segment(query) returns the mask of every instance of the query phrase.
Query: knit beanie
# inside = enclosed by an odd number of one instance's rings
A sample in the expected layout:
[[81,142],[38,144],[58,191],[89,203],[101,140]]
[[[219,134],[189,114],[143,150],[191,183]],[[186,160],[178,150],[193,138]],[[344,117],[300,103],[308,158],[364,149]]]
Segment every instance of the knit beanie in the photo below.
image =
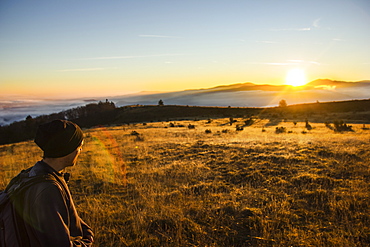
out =
[[71,153],[78,148],[81,144],[83,140],[83,133],[79,126],[76,124],[66,120],[55,120],[45,124],[39,125],[34,142],[44,151],[44,157],[51,158],[56,158],[65,156]]

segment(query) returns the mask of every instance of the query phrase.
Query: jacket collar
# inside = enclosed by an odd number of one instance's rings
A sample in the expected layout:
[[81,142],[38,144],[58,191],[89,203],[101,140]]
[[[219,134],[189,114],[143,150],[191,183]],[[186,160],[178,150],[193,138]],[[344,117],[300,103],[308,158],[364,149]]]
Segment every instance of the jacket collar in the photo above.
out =
[[46,163],[45,162],[41,160],[42,161],[38,161],[32,168],[29,173],[29,177],[37,176],[41,175],[45,175],[50,173],[62,178],[67,182],[68,182],[70,175],[69,173],[62,173],[58,172]]

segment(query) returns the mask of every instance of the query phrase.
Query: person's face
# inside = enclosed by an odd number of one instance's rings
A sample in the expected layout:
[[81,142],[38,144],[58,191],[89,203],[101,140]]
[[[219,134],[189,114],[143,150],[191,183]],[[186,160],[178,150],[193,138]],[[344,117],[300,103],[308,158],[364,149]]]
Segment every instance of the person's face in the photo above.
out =
[[82,147],[84,142],[82,141],[81,145],[73,152],[70,155],[70,163],[69,161],[70,165],[68,166],[74,166],[77,162],[77,160],[82,150]]

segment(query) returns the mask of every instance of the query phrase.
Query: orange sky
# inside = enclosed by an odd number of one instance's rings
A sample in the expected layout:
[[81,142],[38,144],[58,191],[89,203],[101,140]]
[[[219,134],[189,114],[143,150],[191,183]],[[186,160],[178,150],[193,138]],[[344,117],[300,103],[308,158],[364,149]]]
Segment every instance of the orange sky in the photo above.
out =
[[12,95],[19,97],[41,97],[62,98],[124,95],[128,93],[142,91],[171,91],[204,88],[243,82],[251,82],[259,84],[285,84],[288,71],[297,68],[304,70],[307,81],[323,78],[338,80],[355,81],[370,79],[370,50],[368,44],[370,36],[370,3],[365,0],[339,0],[334,2],[318,0],[308,1],[227,1],[223,2],[205,1],[123,1],[112,2],[92,1],[41,1],[37,3],[4,0],[0,5],[0,98]]

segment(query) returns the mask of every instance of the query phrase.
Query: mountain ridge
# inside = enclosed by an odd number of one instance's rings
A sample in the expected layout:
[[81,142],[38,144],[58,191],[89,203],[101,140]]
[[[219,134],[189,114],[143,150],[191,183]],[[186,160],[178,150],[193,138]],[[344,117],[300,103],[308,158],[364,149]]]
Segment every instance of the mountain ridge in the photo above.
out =
[[[337,85],[344,86],[342,85],[351,86],[370,86],[370,80],[352,81],[343,81],[328,79],[317,79],[300,86],[296,87],[289,85],[285,84],[275,85],[265,83],[261,84],[250,82],[243,82],[224,85],[220,85],[212,87],[206,88],[193,89],[189,89],[177,91],[142,91],[137,93],[133,93],[129,95],[148,94],[162,94],[183,92],[206,91],[218,91],[235,89],[244,90],[251,90],[276,89],[274,90],[283,89],[306,89],[311,88],[317,86],[323,86],[327,85],[332,86],[339,86]],[[125,95],[120,96],[114,96],[117,97],[121,97]]]
[[288,100],[290,104],[296,104],[320,101],[335,101],[357,99],[363,99],[370,98],[368,91],[370,85],[370,81],[366,80],[354,82],[342,81],[338,81],[327,79],[317,79],[302,86],[296,87],[289,85],[281,85],[257,84],[249,82],[215,86],[216,87],[197,89],[190,89],[181,91],[163,92],[140,94],[117,96],[113,98],[119,106],[127,104],[155,104],[161,99],[169,104],[191,105],[214,106],[265,107],[276,105],[282,99]]

